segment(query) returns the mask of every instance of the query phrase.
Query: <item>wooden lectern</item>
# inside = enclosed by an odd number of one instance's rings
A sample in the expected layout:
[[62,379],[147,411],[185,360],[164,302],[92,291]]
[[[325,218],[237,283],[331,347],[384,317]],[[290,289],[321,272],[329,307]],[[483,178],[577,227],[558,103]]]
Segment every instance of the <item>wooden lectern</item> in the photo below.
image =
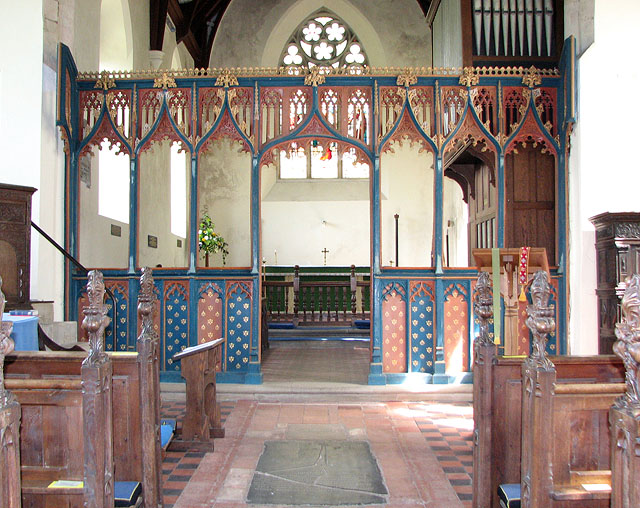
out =
[[216,398],[216,364],[220,361],[221,351],[221,346],[225,341],[224,337],[216,340],[200,344],[187,348],[173,356],[174,361],[180,360],[182,364],[182,376],[186,381],[186,413],[181,428],[177,428],[177,435],[171,442],[168,449],[172,451],[182,451],[191,450],[214,451],[214,437],[224,437],[224,430],[221,425],[221,417],[220,408]]
[[[518,340],[519,333],[518,324],[518,300],[522,287],[518,280],[519,263],[521,250],[517,248],[503,248],[499,250],[501,272],[500,279],[500,290],[505,306],[505,323],[503,335],[504,339],[504,355],[529,354],[527,339],[526,353],[519,347]],[[527,272],[527,281],[530,280],[532,274],[540,270],[545,270],[549,275],[549,267],[545,248],[531,247],[529,254]],[[472,254],[478,270],[492,272],[492,249],[473,249]]]

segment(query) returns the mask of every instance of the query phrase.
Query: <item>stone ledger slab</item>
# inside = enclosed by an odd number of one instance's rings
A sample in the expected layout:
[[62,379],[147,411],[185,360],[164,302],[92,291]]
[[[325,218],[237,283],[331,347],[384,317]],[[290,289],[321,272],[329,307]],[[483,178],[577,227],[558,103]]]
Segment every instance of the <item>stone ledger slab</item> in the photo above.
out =
[[249,491],[247,501],[251,504],[305,505],[357,505],[384,504],[388,493],[376,460],[371,451],[368,442],[360,441],[286,440],[282,441],[267,441],[256,468]]

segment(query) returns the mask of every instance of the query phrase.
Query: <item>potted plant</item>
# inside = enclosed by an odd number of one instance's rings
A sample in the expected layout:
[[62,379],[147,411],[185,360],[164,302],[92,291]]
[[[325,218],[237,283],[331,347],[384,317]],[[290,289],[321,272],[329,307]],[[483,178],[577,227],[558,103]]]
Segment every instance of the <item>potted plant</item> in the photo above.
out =
[[199,238],[199,250],[204,252],[205,266],[209,268],[209,255],[221,252],[224,266],[226,263],[226,258],[229,253],[228,244],[221,235],[215,232],[215,225],[206,211],[205,211],[201,219],[198,232]]

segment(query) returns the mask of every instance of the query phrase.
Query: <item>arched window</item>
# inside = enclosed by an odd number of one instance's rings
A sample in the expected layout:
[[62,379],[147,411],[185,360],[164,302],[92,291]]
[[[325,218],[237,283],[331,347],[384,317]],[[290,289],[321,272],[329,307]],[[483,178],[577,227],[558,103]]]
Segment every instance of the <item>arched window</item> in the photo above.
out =
[[281,65],[287,67],[304,67],[311,68],[316,66],[327,69],[345,67],[352,69],[356,72],[363,67],[369,64],[363,47],[356,35],[347,24],[329,11],[321,10],[311,16],[298,26],[286,44],[280,59]]

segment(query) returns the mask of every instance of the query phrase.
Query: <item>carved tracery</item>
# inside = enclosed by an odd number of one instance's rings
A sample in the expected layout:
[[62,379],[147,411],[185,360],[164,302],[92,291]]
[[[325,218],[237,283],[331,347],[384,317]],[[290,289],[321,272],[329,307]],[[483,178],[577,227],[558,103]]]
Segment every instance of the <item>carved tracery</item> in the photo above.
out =
[[130,138],[131,130],[131,92],[127,90],[116,90],[108,92],[107,96],[107,108],[113,123],[120,134],[125,138]]
[[535,148],[540,146],[542,153],[549,153],[553,155],[557,155],[556,150],[549,138],[549,133],[541,130],[537,121],[536,121],[534,112],[531,109],[519,128],[517,133],[505,149],[505,155],[515,150],[517,154],[517,146],[520,145],[524,147],[531,145]]
[[[478,151],[490,153],[495,152],[493,145],[490,141],[486,133],[481,130],[471,112],[467,112],[465,116],[462,124],[455,133],[453,137],[447,141],[443,151],[446,159],[469,146],[475,147]],[[496,166],[494,162],[491,166]]]
[[233,88],[228,91],[228,98],[232,115],[236,123],[244,134],[253,142],[253,119],[252,115],[253,107],[253,90],[249,88]]
[[556,121],[555,119],[556,107],[555,90],[551,89],[536,89],[534,92],[536,110],[543,124],[551,136],[554,136],[556,130],[555,125]]
[[495,89],[484,87],[473,88],[471,92],[474,108],[476,113],[487,130],[495,135],[497,132],[496,123],[496,104]]
[[153,89],[140,91],[139,118],[139,129],[138,138],[141,138],[148,134],[158,117],[163,101],[163,93],[161,90]]
[[174,123],[186,137],[189,137],[191,133],[191,94],[189,89],[173,89],[166,92],[167,94],[167,104],[169,113]]
[[520,88],[504,88],[504,99],[503,103],[505,124],[505,129],[507,134],[514,132],[523,119],[526,108],[527,102],[523,94],[523,90]]
[[417,129],[409,114],[405,112],[396,129],[393,133],[387,140],[383,146],[381,152],[394,152],[392,145],[393,142],[402,142],[407,139],[413,146],[414,142],[420,146],[419,154],[429,147],[429,146],[422,134]]
[[88,136],[95,126],[98,120],[102,107],[104,95],[101,90],[92,90],[90,91],[84,91],[79,93],[79,103],[80,125],[81,134],[83,139]]
[[221,88],[202,88],[199,92],[200,116],[200,136],[202,136],[210,130],[218,118],[223,106],[225,91]]
[[382,139],[395,125],[400,117],[404,103],[406,99],[406,89],[399,87],[382,87],[379,91],[379,139]]
[[247,142],[242,136],[234,124],[231,118],[228,110],[226,110],[222,119],[213,133],[207,139],[203,144],[199,152],[204,152],[210,149],[216,140],[224,139],[228,139],[239,142],[242,148],[242,151],[250,153],[251,152],[251,148]]
[[433,110],[433,106],[434,102],[433,97],[433,89],[429,87],[414,87],[409,90],[409,102],[414,116],[421,128],[428,136],[432,137],[434,133]]
[[448,135],[454,130],[461,119],[463,114],[467,96],[467,91],[461,88],[455,87],[443,87],[442,92],[442,114],[443,130],[446,137]]

